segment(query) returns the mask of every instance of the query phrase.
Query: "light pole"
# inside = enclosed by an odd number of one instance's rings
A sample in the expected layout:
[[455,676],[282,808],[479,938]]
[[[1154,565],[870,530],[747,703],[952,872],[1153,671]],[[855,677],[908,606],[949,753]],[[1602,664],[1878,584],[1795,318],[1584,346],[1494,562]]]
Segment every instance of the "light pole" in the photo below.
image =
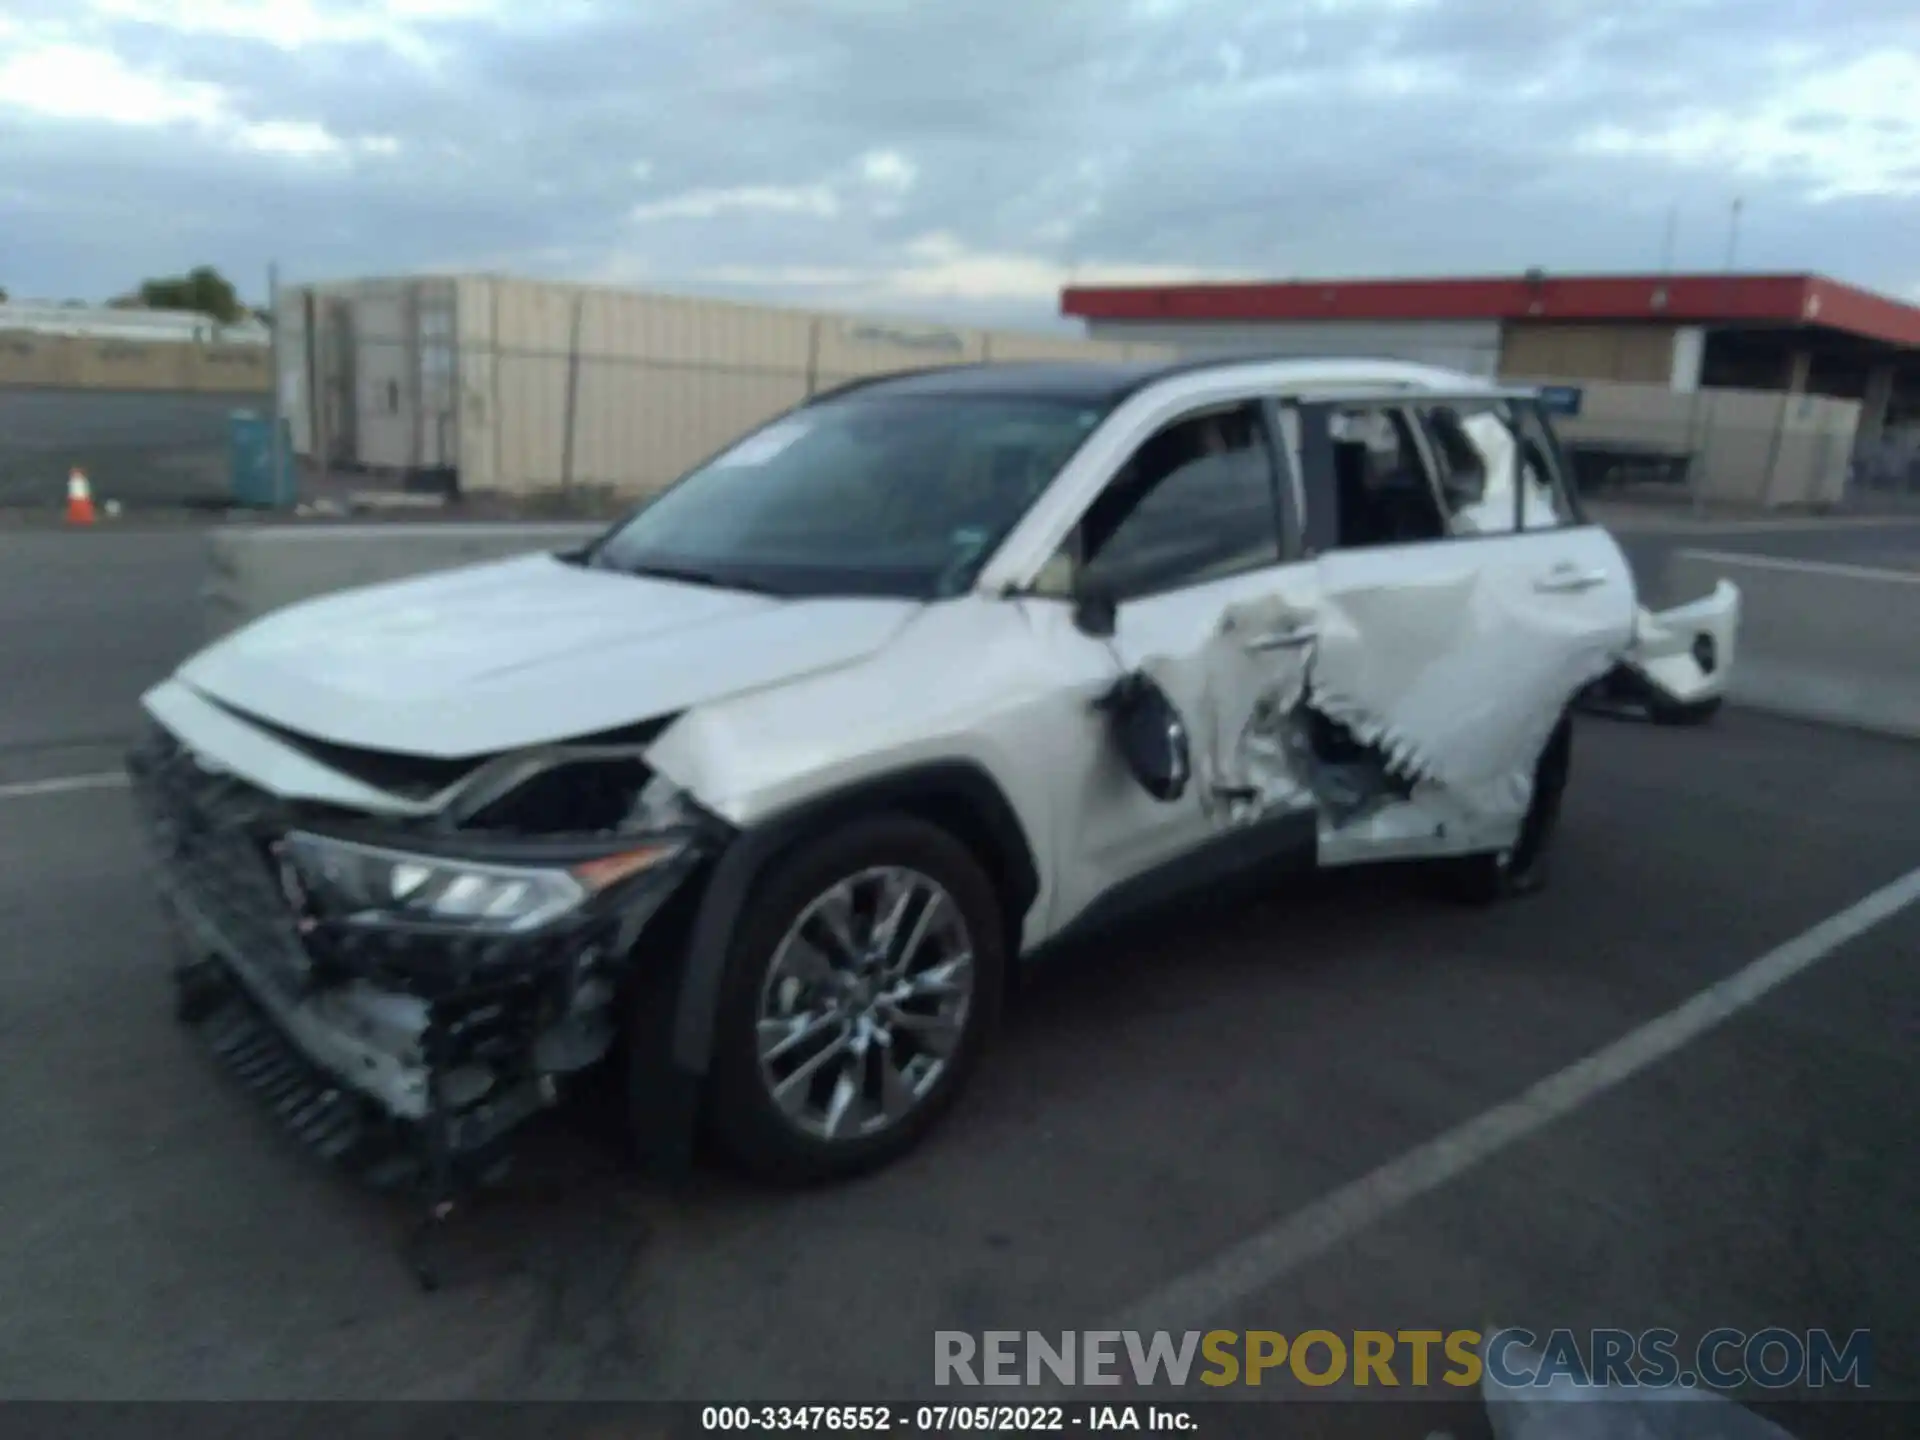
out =
[[284,422],[282,367],[284,363],[282,328],[284,317],[281,310],[277,262],[268,265],[268,311],[271,382],[272,395],[269,410],[269,452],[271,459],[273,508],[289,508],[287,464],[282,441],[282,429]]

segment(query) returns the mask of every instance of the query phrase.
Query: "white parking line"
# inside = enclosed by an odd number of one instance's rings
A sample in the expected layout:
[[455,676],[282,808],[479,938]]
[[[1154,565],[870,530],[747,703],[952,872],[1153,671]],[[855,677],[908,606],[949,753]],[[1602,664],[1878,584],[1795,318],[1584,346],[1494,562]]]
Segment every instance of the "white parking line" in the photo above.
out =
[[1542,1081],[1520,1095],[1401,1156],[1281,1220],[1138,1301],[1103,1324],[1110,1330],[1195,1330],[1387,1216],[1435,1190],[1645,1070],[1920,899],[1920,869],[1915,869],[1611,1044]]
[[101,772],[95,773],[5,784],[0,784],[0,800],[20,799],[46,795],[125,787],[128,783],[127,775],[120,772]]
[[1920,572],[1861,566],[1734,552],[1689,548],[1678,552],[1681,556],[1753,568],[1909,584],[1920,584]]

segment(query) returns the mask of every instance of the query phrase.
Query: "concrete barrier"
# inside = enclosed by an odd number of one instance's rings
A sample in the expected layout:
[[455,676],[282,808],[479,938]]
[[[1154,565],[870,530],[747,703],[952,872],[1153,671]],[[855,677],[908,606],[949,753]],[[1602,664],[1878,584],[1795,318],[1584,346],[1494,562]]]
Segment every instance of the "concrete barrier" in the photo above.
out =
[[1664,591],[1677,601],[1708,593],[1722,575],[1735,581],[1742,594],[1741,646],[1728,683],[1730,701],[1779,714],[1920,739],[1920,574],[1763,556],[1690,549],[1675,551],[1668,560]]
[[564,549],[593,539],[607,528],[604,523],[470,524],[449,522],[413,525],[239,526],[212,532],[209,542],[208,577],[203,588],[205,639],[210,641],[271,610],[330,592],[535,551]]

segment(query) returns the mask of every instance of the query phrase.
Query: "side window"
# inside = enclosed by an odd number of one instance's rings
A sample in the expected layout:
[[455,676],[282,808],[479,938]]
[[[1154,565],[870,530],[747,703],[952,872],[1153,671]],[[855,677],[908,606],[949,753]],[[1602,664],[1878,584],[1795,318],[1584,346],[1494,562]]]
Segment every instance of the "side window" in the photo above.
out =
[[1413,543],[1441,538],[1448,533],[1409,411],[1397,405],[1353,406],[1336,407],[1329,418],[1328,429],[1337,514],[1336,545],[1344,549]]
[[1557,528],[1582,524],[1584,519],[1572,497],[1572,487],[1557,440],[1536,404],[1527,403],[1516,405],[1519,437],[1520,528],[1524,530]]
[[1517,520],[1516,481],[1522,444],[1504,402],[1468,402],[1440,403],[1420,408],[1419,416],[1438,469],[1439,490],[1448,534],[1456,536],[1512,533]]
[[1186,418],[1161,430],[1133,455],[1082,519],[1078,537],[1084,578],[1122,598],[1196,584],[1280,562],[1281,554],[1272,467],[1257,407],[1249,405]]

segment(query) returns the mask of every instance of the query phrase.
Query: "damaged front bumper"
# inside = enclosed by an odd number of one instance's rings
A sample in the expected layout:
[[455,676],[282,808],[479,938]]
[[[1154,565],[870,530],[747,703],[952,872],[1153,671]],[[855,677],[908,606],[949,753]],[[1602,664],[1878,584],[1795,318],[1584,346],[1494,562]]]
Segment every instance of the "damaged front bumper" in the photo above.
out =
[[[356,913],[327,905],[288,856],[288,836],[336,833],[344,849],[367,848],[368,817],[315,813],[202,763],[164,728],[155,725],[127,762],[158,885],[182,952],[176,970],[183,1017],[195,1022],[213,1049],[310,1147],[383,1183],[419,1178],[460,1162],[489,1160],[509,1133],[558,1098],[566,1081],[610,1054],[619,1038],[627,979],[636,965],[678,963],[665,940],[651,947],[641,934],[702,864],[715,837],[690,829],[643,871],[623,876],[573,908],[514,931]],[[424,851],[420,870],[474,847],[474,861],[498,864],[514,847],[499,840],[409,834],[375,826],[371,831],[396,852]],[[543,864],[574,863],[636,840],[626,838],[533,847]]]
[[1736,655],[1741,613],[1741,595],[1735,583],[1722,579],[1709,597],[1656,613],[1641,607],[1637,612],[1633,644],[1617,666],[1583,695],[1583,706],[1594,711],[1643,715],[1660,722],[1681,723],[1706,719],[1716,711],[1726,696]]

